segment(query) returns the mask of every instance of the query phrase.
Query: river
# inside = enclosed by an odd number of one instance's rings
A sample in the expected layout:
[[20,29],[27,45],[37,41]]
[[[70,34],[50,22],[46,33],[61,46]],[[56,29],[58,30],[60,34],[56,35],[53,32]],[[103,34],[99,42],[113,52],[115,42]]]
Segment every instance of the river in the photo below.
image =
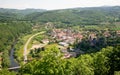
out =
[[14,56],[14,52],[15,48],[14,48],[16,43],[18,42],[16,41],[15,41],[11,49],[10,54],[10,69],[11,67],[15,67],[19,66],[18,62],[15,60]]
[[[18,62],[15,60],[14,55],[14,49],[16,48],[14,48],[17,42],[17,39],[13,44],[13,45],[10,52],[10,68],[15,67],[16,67],[20,66]],[[44,33],[44,30],[43,32],[37,33],[30,37],[27,41],[24,47],[24,55],[23,53],[24,57],[24,63],[26,63],[27,57],[27,47],[32,38],[40,34]]]

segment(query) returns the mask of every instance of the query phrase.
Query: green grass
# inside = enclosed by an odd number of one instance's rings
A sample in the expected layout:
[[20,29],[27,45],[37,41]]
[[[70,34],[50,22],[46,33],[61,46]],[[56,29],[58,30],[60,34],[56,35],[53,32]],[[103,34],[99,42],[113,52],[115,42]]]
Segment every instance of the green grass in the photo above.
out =
[[49,44],[45,46],[45,49],[50,49],[54,47],[58,47],[58,44],[56,43],[52,44]]
[[40,42],[35,40],[34,40],[33,39],[32,44],[40,44]]

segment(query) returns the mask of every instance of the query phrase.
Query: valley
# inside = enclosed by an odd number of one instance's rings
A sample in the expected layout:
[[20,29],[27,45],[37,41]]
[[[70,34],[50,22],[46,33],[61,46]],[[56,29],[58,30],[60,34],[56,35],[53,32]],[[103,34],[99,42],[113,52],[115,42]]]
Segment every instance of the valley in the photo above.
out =
[[112,7],[101,7],[79,8],[64,9],[58,10],[51,10],[51,11],[40,9],[42,10],[34,9],[19,10],[7,9],[0,9],[0,74],[4,75],[8,74],[9,75],[112,75],[117,74],[119,75],[120,67],[120,55],[119,57],[120,51],[120,6],[114,6]]

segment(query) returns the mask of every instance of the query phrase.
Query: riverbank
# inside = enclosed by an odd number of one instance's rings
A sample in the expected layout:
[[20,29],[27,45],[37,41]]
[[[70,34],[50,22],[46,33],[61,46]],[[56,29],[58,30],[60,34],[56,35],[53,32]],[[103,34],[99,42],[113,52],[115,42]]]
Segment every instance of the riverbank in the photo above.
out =
[[16,60],[14,56],[14,52],[15,48],[14,48],[17,42],[17,41],[16,39],[12,46],[10,52],[10,59],[9,57],[10,61],[10,69],[11,67],[15,67],[19,66],[19,64]]

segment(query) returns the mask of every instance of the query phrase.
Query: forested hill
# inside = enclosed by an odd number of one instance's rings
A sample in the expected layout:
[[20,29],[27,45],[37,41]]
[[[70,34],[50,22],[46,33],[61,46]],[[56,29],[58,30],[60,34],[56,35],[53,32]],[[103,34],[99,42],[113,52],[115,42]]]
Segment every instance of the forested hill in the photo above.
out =
[[14,9],[8,9],[0,8],[0,22],[7,22],[14,21],[23,20],[23,17],[28,14],[29,14],[36,12],[40,12],[38,13],[42,12],[45,12],[47,10],[43,9],[26,9],[22,10]]
[[8,12],[3,12],[5,13],[0,12],[0,22],[8,22],[16,20],[19,18],[17,14],[12,13]]
[[0,8],[0,13],[5,13],[6,12],[11,13],[15,13],[24,14],[24,15],[36,12],[44,12],[48,10],[42,9],[24,9],[20,10],[16,9],[10,9]]
[[81,8],[75,8],[69,9],[57,10],[49,11],[42,13],[31,13],[33,14],[26,15],[25,19],[27,20],[31,20],[35,22],[60,22],[62,23],[78,25],[78,24],[81,25],[95,25],[102,24],[106,22],[111,22],[109,23],[115,22],[119,22],[120,20],[120,6],[113,6],[115,7],[110,6],[108,7],[97,7]]

